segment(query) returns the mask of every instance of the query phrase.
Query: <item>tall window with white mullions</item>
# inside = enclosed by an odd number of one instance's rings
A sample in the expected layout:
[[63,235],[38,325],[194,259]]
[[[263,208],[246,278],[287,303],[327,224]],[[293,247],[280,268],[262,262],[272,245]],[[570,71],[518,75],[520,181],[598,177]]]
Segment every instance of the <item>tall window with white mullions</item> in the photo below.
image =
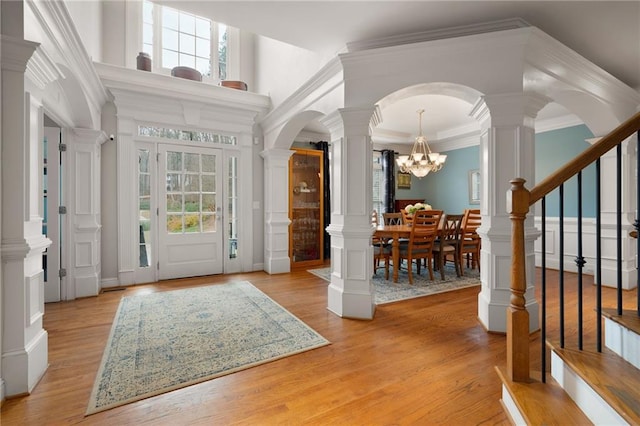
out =
[[142,19],[142,32],[141,49],[152,57],[154,70],[166,72],[177,66],[186,66],[198,70],[202,75],[204,80],[218,81],[227,79],[229,72],[230,39],[237,35],[237,31],[226,25],[200,16],[166,6],[159,5],[146,0],[143,2]]

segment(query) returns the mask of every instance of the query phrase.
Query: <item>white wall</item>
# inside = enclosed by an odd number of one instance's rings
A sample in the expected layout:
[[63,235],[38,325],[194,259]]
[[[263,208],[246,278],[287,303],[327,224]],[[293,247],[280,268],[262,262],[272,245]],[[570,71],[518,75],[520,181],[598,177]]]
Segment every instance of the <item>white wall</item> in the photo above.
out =
[[248,86],[248,91],[255,91],[255,60],[254,60],[256,52],[255,45],[256,35],[252,33],[240,31],[240,39],[239,41],[240,47],[239,70],[240,80],[245,82]]
[[274,107],[280,104],[319,70],[331,58],[324,58],[320,55],[304,49],[261,36],[256,36],[256,70],[255,74],[256,90],[259,94],[270,95]]
[[94,1],[65,1],[65,4],[71,16],[77,31],[89,56],[94,61],[102,62],[102,2]]
[[102,24],[101,28],[102,32],[102,62],[125,67],[125,19],[126,15],[125,10],[125,2],[113,0],[102,2]]
[[[116,151],[116,140],[107,140],[101,147],[101,215],[102,229],[101,252],[101,278],[103,286],[112,286],[118,283],[118,255],[117,240],[118,228],[116,204],[117,200]],[[102,129],[108,135],[117,135],[117,124],[116,109],[114,103],[108,103],[102,108]]]

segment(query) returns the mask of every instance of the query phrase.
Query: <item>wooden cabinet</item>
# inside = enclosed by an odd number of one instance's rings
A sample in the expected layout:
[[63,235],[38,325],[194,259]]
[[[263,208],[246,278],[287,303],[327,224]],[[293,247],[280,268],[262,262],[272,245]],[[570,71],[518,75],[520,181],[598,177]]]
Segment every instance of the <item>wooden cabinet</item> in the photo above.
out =
[[295,149],[289,164],[289,217],[291,221],[289,235],[289,253],[292,267],[304,267],[322,264],[324,260],[323,255],[324,223],[323,216],[324,207],[323,198],[324,189],[323,184],[324,180],[323,171],[323,151]]

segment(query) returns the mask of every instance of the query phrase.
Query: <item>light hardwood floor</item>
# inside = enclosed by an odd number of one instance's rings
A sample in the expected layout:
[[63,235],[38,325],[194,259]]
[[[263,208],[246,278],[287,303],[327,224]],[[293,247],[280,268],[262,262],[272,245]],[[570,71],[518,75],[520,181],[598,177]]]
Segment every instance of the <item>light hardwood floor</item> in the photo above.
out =
[[[379,306],[372,321],[343,319],[326,310],[327,282],[303,270],[271,276],[262,272],[167,281],[107,292],[96,297],[46,305],[45,328],[49,334],[49,369],[31,395],[7,400],[1,410],[1,425],[87,424],[220,425],[236,424],[259,425],[286,424],[388,425],[403,424],[436,425],[500,425],[509,423],[500,404],[501,384],[493,366],[505,364],[505,339],[503,335],[487,333],[477,319],[477,287]],[[84,414],[114,315],[121,297],[142,293],[221,283],[239,280],[249,281],[329,340],[330,345],[199,384],[85,417]],[[539,359],[537,347],[532,347],[532,364]],[[605,291],[605,300],[613,300],[612,292]],[[587,286],[585,293],[593,294],[593,287]],[[532,342],[540,339],[535,333]]]

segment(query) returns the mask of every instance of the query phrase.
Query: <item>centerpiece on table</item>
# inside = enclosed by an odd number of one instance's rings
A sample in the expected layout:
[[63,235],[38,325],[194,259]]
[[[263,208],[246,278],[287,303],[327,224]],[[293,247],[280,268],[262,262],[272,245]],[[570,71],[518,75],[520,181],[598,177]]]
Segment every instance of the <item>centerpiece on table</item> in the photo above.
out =
[[405,208],[406,213],[407,213],[412,216],[418,211],[423,210],[432,210],[432,206],[428,204],[424,203],[418,203],[414,204],[408,204]]

